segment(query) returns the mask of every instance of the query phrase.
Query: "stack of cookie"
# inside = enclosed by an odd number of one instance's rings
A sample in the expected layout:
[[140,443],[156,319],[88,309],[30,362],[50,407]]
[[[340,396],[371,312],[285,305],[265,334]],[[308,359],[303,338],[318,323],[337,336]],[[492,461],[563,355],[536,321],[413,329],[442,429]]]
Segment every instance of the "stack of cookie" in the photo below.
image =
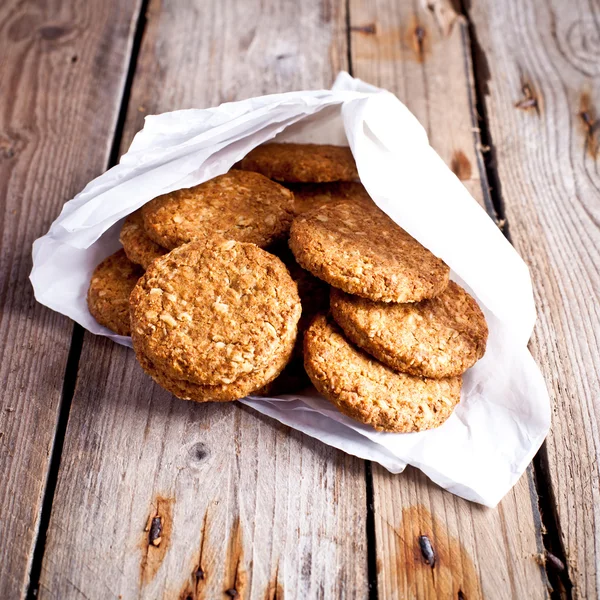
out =
[[348,147],[270,143],[252,151],[235,170],[189,189],[179,190],[154,199],[125,220],[120,238],[124,248],[101,263],[93,274],[88,294],[89,310],[100,323],[121,335],[131,335],[138,361],[156,382],[179,397],[198,401],[239,399],[249,394],[293,392],[307,374],[319,391],[347,415],[386,431],[416,431],[440,425],[451,413],[460,398],[461,374],[483,355],[487,334],[486,323],[475,301],[448,278],[449,268],[380,211],[358,181],[356,166]]
[[331,311],[329,315],[320,315],[313,321],[304,338],[305,368],[316,388],[344,413],[379,430],[401,432],[419,431],[436,427],[447,419],[460,399],[461,375],[484,354],[487,337],[487,328],[484,316],[475,301],[459,285],[449,281],[449,268],[375,206],[360,203],[338,202],[312,210],[296,218],[291,228],[290,245],[299,264],[331,285]]

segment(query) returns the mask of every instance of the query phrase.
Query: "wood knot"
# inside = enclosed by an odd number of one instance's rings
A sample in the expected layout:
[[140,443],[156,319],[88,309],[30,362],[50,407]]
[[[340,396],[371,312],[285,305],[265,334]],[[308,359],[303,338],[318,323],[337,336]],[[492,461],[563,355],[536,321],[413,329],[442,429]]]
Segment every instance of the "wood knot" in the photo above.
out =
[[580,100],[580,105],[579,118],[582,125],[585,138],[585,150],[593,159],[597,158],[600,145],[599,135],[600,127],[600,121],[596,117],[596,113],[592,104],[591,98],[589,92],[582,92]]
[[472,169],[471,164],[465,153],[461,149],[454,151],[451,159],[450,168],[461,181],[465,181],[471,179],[472,173]]
[[414,31],[414,34],[416,38],[418,44],[422,45],[424,39],[426,34],[425,30],[419,25],[417,25]]
[[17,154],[22,151],[25,146],[25,141],[21,135],[14,133],[0,133],[0,160],[5,159],[12,159]]
[[521,110],[534,110],[539,116],[540,110],[538,99],[532,88],[529,83],[526,82],[522,84],[522,91],[523,97],[515,103],[515,107]]
[[196,462],[201,462],[207,458],[210,454],[208,446],[202,442],[198,442],[189,447],[188,453],[191,459]]
[[425,29],[421,25],[417,24],[414,30],[414,39],[416,44],[415,48],[420,61],[422,61],[424,57],[424,42],[426,34]]
[[374,23],[358,26],[351,26],[350,29],[352,31],[369,35],[375,35],[377,32],[376,24]]
[[429,565],[433,569],[435,566],[435,553],[432,546],[430,539],[427,535],[421,535],[418,539],[420,549],[425,563]]
[[227,590],[226,589],[225,594],[228,596],[232,598],[237,598],[239,595],[238,591],[236,589],[232,588]]
[[154,577],[160,566],[169,547],[170,540],[172,529],[172,507],[175,499],[158,496],[155,500],[153,509],[148,518],[144,531],[142,542],[143,554],[140,567],[141,582],[144,584],[150,581]]
[[590,10],[588,14],[570,24],[566,32],[564,40],[560,40],[561,46],[564,42],[566,52],[565,56],[572,66],[585,76],[591,78],[597,77],[600,72],[600,36],[598,32],[598,25],[595,14]]
[[152,544],[154,546],[159,546],[161,541],[162,528],[162,521],[161,517],[157,515],[158,516],[153,517],[151,523],[149,533],[149,544]]
[[54,41],[59,39],[67,35],[69,31],[66,27],[58,25],[48,25],[40,28],[39,31],[40,37],[45,40]]
[[407,25],[404,36],[405,45],[412,50],[415,60],[420,63],[424,62],[426,58],[430,54],[431,46],[431,42],[429,33],[425,26],[414,16]]

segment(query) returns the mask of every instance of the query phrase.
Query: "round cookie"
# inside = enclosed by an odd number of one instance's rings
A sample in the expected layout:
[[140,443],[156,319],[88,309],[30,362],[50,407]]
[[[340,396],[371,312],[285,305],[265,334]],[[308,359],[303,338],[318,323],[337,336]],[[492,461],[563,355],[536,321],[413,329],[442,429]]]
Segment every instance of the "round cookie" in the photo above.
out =
[[159,385],[182,400],[192,400],[198,402],[207,402],[212,401],[221,402],[238,400],[251,394],[259,394],[280,378],[280,374],[285,371],[286,366],[290,359],[292,344],[288,343],[287,351],[281,354],[270,364],[247,375],[242,375],[230,384],[222,384],[213,386],[196,384],[185,380],[172,378],[159,369],[141,351],[135,354],[144,371]]
[[445,289],[449,280],[449,267],[396,224],[384,213],[375,206],[352,202],[339,202],[312,210],[296,218],[293,223],[290,234],[290,246],[299,264],[321,279],[349,293],[383,302],[417,302],[437,295]]
[[314,184],[309,183],[299,184],[290,184],[288,187],[294,192],[294,211],[296,216],[304,213],[310,210],[336,202],[347,200],[364,203],[372,205],[373,202],[363,185],[358,182],[334,182],[330,183]]
[[359,178],[353,155],[350,148],[343,146],[308,144],[278,143],[271,143],[255,147],[242,161],[242,169],[249,171],[256,171],[272,179],[285,182],[314,182],[353,181]]
[[149,238],[144,229],[141,210],[137,210],[129,215],[123,224],[120,234],[120,241],[128,258],[133,262],[140,265],[145,269],[157,258],[165,254],[169,251],[159,245]]
[[137,353],[144,354],[156,367],[172,379],[182,379],[201,385],[231,384],[238,378],[277,360],[288,352],[294,344],[301,308],[296,285],[284,265],[278,258],[252,244],[214,238],[180,246],[152,263],[131,294],[130,303],[133,345]]
[[414,375],[438,379],[457,376],[463,373],[482,357],[485,351],[488,333],[485,317],[474,299],[455,282],[450,281],[448,287],[437,297],[417,303],[396,304],[376,302],[347,294],[339,290],[331,288],[331,307],[332,315],[349,339],[370,354],[393,369]]
[[395,372],[372,358],[348,342],[337,325],[330,316],[318,315],[305,334],[304,343],[305,368],[316,389],[343,413],[358,421],[372,426],[377,430],[393,432],[416,432],[438,427],[450,416],[459,401],[462,382],[460,377],[435,380],[422,378]]
[[197,186],[172,192],[155,198],[141,208],[146,233],[155,242],[166,248],[171,249],[191,241],[218,235],[226,239],[253,243],[263,248],[286,235],[293,217],[293,195],[291,191],[257,173],[233,170]]
[[129,298],[131,292],[143,273],[139,266],[130,261],[123,250],[119,250],[101,262],[96,268],[93,273],[87,295],[87,302],[90,312],[98,323],[120,335],[126,336],[130,335]]

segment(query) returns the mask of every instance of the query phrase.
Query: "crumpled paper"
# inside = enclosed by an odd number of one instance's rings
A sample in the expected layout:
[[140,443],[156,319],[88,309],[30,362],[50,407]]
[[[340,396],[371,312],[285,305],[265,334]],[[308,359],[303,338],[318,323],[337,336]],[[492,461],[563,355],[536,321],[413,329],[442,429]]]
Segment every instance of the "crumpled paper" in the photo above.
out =
[[34,242],[31,278],[37,301],[77,321],[92,333],[107,336],[120,344],[131,345],[130,338],[119,336],[100,326],[91,316],[86,306],[86,293],[92,271],[101,260],[119,248],[118,235],[124,217],[158,195],[198,184],[225,172],[253,148],[269,140],[349,144],[355,158],[361,180],[378,206],[400,225],[451,267],[453,278],[477,298],[490,327],[486,356],[465,374],[461,402],[447,422],[436,430],[409,434],[382,433],[346,417],[314,390],[273,398],[249,397],[241,401],[258,411],[352,455],[378,462],[393,473],[401,473],[408,463],[420,469],[437,484],[459,496],[492,507],[511,489],[532,459],[549,430],[550,402],[542,376],[526,347],[536,318],[529,270],[502,233],[428,143],[426,132],[409,110],[392,94],[341,73],[331,90],[303,91],[263,96],[204,110],[182,110],[149,117],[119,164],[88,184],[80,194],[66,204],[47,234]]

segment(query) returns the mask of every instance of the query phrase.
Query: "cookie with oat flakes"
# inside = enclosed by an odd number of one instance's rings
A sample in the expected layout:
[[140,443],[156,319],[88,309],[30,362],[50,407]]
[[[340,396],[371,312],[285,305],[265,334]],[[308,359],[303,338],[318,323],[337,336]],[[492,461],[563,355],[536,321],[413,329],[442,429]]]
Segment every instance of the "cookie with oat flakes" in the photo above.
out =
[[136,354],[138,361],[143,369],[155,382],[178,398],[198,402],[221,402],[237,400],[252,394],[260,394],[273,385],[274,381],[278,381],[280,374],[285,373],[292,351],[292,345],[285,344],[286,351],[278,355],[273,362],[246,375],[242,375],[230,384],[210,385],[202,385],[171,377],[159,369],[141,351]]
[[400,227],[376,206],[346,201],[323,206],[301,215],[294,220],[290,233],[290,246],[299,264],[319,278],[344,291],[377,301],[392,302],[415,302],[438,295],[447,287],[449,279],[449,267]]
[[429,379],[396,372],[384,365],[354,346],[343,336],[342,331],[330,316],[318,315],[305,334],[304,343],[305,368],[316,389],[343,413],[360,422],[371,426],[380,431],[399,432],[416,432],[438,427],[449,417],[460,400],[462,382],[460,377],[441,379]]
[[338,181],[353,181],[359,178],[354,158],[349,147],[343,146],[311,144],[279,143],[268,143],[255,148],[241,161],[242,169],[249,171],[255,171],[275,180],[285,182],[314,182],[318,183]]
[[184,244],[153,262],[132,292],[130,299],[133,344],[136,353],[145,355],[155,367],[171,378],[184,380],[201,385],[231,384],[241,377],[276,362],[294,346],[301,309],[297,288],[283,262],[255,245],[217,238]]
[[116,333],[125,336],[130,335],[129,296],[139,279],[143,275],[143,271],[140,267],[129,260],[123,250],[119,250],[101,262],[96,268],[93,273],[87,295],[87,302],[90,312],[98,323]]
[[133,262],[140,265],[145,269],[157,258],[165,254],[169,251],[149,238],[144,229],[141,210],[137,210],[129,215],[126,219],[122,227],[120,234],[120,241],[128,258]]
[[253,243],[261,247],[266,247],[287,235],[293,216],[293,192],[258,173],[233,170],[194,187],[171,192],[153,199],[141,208],[146,233],[155,242],[169,250],[186,243],[216,235],[237,241]]
[[451,280],[446,290],[434,298],[415,303],[381,303],[350,295],[335,288],[331,289],[330,304],[333,317],[349,339],[370,354],[394,370],[420,376],[436,379],[461,375],[484,355],[488,334],[485,318],[477,303],[464,289]]

